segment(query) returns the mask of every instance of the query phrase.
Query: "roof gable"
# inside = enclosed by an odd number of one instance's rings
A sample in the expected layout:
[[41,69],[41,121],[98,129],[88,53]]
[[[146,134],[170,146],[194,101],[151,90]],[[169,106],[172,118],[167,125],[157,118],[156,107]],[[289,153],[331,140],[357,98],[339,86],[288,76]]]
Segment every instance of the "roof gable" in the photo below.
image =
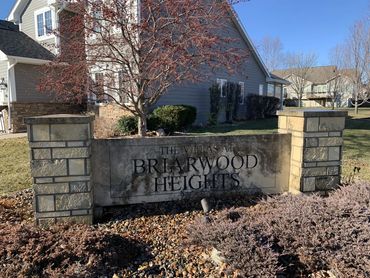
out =
[[21,15],[28,4],[31,0],[16,0],[7,18],[8,21],[19,23]]
[[52,53],[28,36],[19,30],[17,26],[13,23],[8,21],[0,20],[0,49],[4,54],[8,56],[29,58],[36,59],[47,60],[51,60],[55,57]]

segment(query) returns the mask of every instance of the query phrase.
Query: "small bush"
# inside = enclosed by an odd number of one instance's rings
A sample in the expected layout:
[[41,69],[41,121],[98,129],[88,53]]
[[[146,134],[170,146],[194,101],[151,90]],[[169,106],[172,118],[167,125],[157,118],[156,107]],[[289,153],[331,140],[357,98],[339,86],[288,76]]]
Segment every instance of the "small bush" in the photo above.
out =
[[46,229],[42,229],[31,225],[10,225],[5,223],[0,225],[0,263],[2,271],[2,277],[105,277],[111,277],[116,271],[124,269],[130,265],[135,258],[143,251],[141,245],[136,242],[127,239],[117,234],[105,231],[101,231],[96,228],[82,225],[69,226],[57,226]]
[[157,128],[162,128],[168,133],[172,133],[176,131],[181,131],[193,124],[196,118],[196,108],[191,106],[185,105],[165,105],[155,109],[150,117],[150,127],[154,126]]
[[284,102],[284,106],[289,107],[298,107],[298,99],[285,99]]
[[[268,199],[251,208],[241,208],[222,211],[210,217],[210,221],[206,222],[202,219],[197,220],[189,229],[190,242],[210,248],[215,247],[226,259],[227,266],[230,273],[238,273],[243,277],[275,277],[279,275],[283,277],[307,277],[314,272],[330,270],[336,277],[370,277],[370,238],[370,183],[363,182],[343,187],[331,193],[329,197],[323,198],[316,195],[282,195]],[[239,215],[231,218],[230,215]]]
[[280,103],[280,99],[275,97],[266,96],[252,95],[248,95],[246,98],[247,112],[247,116],[246,114],[247,119],[260,119],[276,115],[276,111],[279,109]]
[[118,132],[125,135],[129,135],[136,134],[138,130],[138,118],[135,116],[124,116],[120,118],[117,123],[117,128],[116,128]]

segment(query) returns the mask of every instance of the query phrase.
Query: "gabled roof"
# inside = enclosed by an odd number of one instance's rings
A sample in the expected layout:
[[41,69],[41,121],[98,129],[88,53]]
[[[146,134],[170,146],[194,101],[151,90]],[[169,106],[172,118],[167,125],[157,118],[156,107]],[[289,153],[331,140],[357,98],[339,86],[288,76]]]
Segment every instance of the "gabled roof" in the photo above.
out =
[[19,30],[18,26],[13,23],[8,21],[0,20],[0,49],[5,55],[15,57],[19,57],[36,59],[47,60],[51,60],[55,57],[52,53],[28,36]]
[[[309,69],[307,73],[306,80],[311,82],[314,84],[324,84],[326,83],[330,80],[339,75],[339,74],[338,70],[336,66],[321,66],[317,67],[314,67]],[[286,78],[293,74],[299,76],[299,69],[289,68],[291,69],[277,70],[276,70],[271,73],[281,78]]]

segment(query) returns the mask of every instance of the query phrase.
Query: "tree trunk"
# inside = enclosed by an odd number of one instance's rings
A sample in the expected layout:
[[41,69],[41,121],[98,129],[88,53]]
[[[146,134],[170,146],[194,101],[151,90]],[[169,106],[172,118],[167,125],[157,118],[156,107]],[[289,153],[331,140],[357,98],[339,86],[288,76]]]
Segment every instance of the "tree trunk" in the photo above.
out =
[[300,107],[301,109],[302,105],[302,99],[303,97],[301,92],[299,95],[298,103],[298,107]]
[[358,114],[358,93],[356,93],[355,96],[355,114]]
[[147,128],[147,110],[145,106],[142,101],[143,100],[139,100],[138,106],[139,110],[138,128],[138,134],[140,137],[144,137],[146,136]]
[[142,116],[141,114],[138,120],[138,134],[140,137],[144,137],[146,136],[147,128],[147,121],[146,114],[143,114]]

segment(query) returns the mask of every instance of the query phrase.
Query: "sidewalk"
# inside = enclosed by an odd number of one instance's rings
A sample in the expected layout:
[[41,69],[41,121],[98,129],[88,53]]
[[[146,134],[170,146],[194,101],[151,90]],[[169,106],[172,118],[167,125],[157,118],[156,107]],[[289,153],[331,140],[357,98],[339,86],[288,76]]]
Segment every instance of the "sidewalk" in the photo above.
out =
[[19,138],[27,137],[27,133],[16,133],[12,134],[11,132],[11,134],[7,133],[0,133],[0,140],[6,139]]

